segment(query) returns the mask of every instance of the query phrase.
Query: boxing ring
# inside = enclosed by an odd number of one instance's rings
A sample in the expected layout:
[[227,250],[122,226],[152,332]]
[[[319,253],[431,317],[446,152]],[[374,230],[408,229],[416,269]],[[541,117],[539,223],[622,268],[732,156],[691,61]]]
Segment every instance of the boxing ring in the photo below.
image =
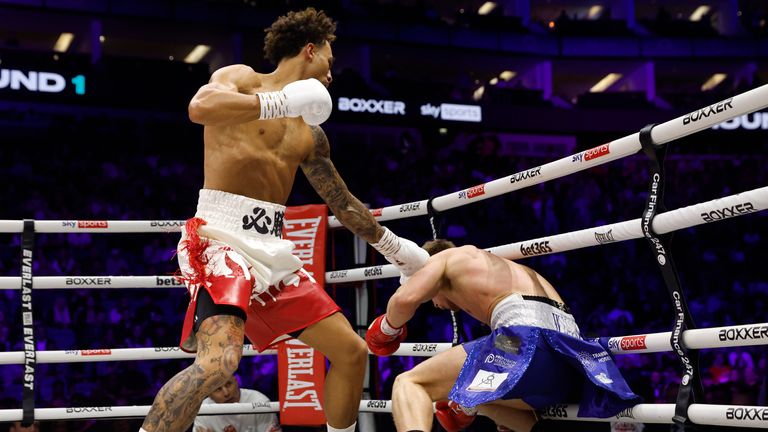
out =
[[[665,144],[728,120],[768,106],[768,84],[615,141],[486,183],[430,199],[370,210],[379,221],[383,221],[434,214],[538,184],[628,156],[648,148],[648,142],[659,149]],[[635,239],[649,237],[648,227],[657,235],[762,211],[768,208],[768,186],[657,214],[656,218],[643,217],[570,232],[492,247],[486,250],[505,258],[516,259],[544,255]],[[732,326],[682,330],[678,327],[669,332],[606,337],[607,348],[615,355],[679,351],[678,343],[690,350],[760,345],[768,345],[768,322]],[[173,276],[31,276],[32,244],[22,241],[22,277],[0,277],[0,289],[22,290],[23,295],[33,288],[39,290],[70,288],[83,289],[184,288]],[[193,358],[176,347],[169,347],[51,351],[35,351],[34,344],[27,344],[24,351],[0,353],[0,365],[21,364],[34,368],[35,364]],[[36,221],[0,220],[0,233],[164,233],[180,231],[185,221]],[[691,424],[722,426],[768,428],[768,407],[692,403],[684,407]],[[582,421],[613,421],[671,424],[680,407],[675,404],[639,404],[614,417],[603,419],[577,418],[578,405],[557,405],[539,412],[545,418]],[[116,406],[105,407],[34,408],[34,420],[123,418],[146,416],[150,406]],[[329,271],[324,275],[327,283],[358,282],[400,276],[393,265],[378,266]],[[279,403],[265,404],[212,404],[202,406],[200,414],[218,414],[278,412]],[[429,357],[449,349],[452,343],[403,343],[393,355]],[[361,400],[360,412],[391,413],[391,400]],[[0,421],[18,421],[31,414],[21,409],[0,409]],[[274,350],[258,353],[246,343],[243,356],[274,355]],[[358,324],[367,324],[368,318],[362,312],[364,304],[358,304]],[[31,314],[22,314],[24,328],[30,328],[33,323]],[[328,227],[340,227],[339,221],[330,216]],[[662,254],[658,256],[659,265],[664,265]]]

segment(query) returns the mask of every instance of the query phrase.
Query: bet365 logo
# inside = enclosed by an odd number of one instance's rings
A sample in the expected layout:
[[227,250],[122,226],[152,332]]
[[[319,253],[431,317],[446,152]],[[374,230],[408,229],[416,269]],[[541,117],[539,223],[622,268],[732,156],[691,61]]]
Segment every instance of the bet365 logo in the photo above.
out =
[[[5,89],[20,91],[51,93],[59,93],[64,92],[67,87],[67,79],[63,76],[54,72],[32,71],[27,71],[12,69],[0,69],[0,90]],[[86,92],[86,77],[81,74],[72,77],[69,81],[74,89],[75,94],[83,96]]]

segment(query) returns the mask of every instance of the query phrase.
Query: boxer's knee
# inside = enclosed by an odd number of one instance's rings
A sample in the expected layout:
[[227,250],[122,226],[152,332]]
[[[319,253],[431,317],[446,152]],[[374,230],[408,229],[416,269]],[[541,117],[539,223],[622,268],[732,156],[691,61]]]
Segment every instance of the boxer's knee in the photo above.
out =
[[368,351],[365,341],[355,335],[355,337],[350,338],[345,344],[341,345],[333,355],[331,362],[338,366],[364,369],[367,361]]
[[213,374],[220,374],[225,380],[235,373],[242,357],[243,349],[243,338],[230,331],[223,331],[224,334],[217,337],[209,338],[198,338],[198,348],[195,363],[204,371],[206,375]]
[[417,376],[409,371],[398,374],[393,383],[393,393],[409,388],[418,387],[423,387],[419,381],[418,382]]

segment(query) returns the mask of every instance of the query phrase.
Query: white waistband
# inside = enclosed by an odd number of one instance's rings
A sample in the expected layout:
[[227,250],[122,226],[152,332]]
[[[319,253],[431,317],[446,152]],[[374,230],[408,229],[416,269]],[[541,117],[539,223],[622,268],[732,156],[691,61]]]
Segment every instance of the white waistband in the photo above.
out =
[[491,317],[491,328],[495,330],[500,327],[518,325],[533,326],[558,331],[576,337],[580,337],[580,332],[573,316],[555,307],[545,303],[533,300],[525,300],[520,293],[514,293],[501,300],[494,308]]
[[200,189],[196,216],[206,221],[209,227],[226,231],[249,237],[262,237],[266,236],[281,238],[285,210],[285,206],[273,203],[253,199],[248,197],[210,189]]

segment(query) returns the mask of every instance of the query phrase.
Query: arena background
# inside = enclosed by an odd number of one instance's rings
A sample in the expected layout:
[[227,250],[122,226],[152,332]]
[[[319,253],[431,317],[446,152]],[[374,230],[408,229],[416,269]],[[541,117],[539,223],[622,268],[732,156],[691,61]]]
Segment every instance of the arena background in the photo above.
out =
[[[336,110],[323,127],[330,139],[333,160],[354,194],[374,208],[437,196],[515,173],[633,133],[648,123],[665,121],[766,83],[768,76],[767,3],[760,1],[688,0],[504,0],[488,13],[479,14],[483,1],[332,0],[323,2],[232,0],[0,0],[0,71],[44,71],[61,75],[66,85],[59,91],[14,87],[0,78],[0,219],[186,219],[193,214],[202,178],[202,128],[187,120],[186,104],[215,68],[241,62],[265,72],[274,68],[263,59],[263,29],[280,14],[312,4],[339,21],[331,90]],[[443,235],[458,243],[488,247],[640,217],[646,195],[648,162],[639,154],[560,179],[441,214]],[[644,242],[637,240],[524,260],[558,288],[587,335],[604,336],[670,331],[673,314],[658,270]],[[766,214],[759,213],[678,232],[674,253],[694,320],[701,327],[764,322],[766,314]],[[36,338],[38,350],[176,346],[187,299],[183,290],[131,290],[49,290],[35,295]],[[673,209],[766,185],[766,113],[756,113],[669,144],[667,207]],[[36,239],[34,275],[159,275],[175,273],[176,234],[40,234]],[[149,405],[160,386],[189,361],[157,361],[39,365],[37,406]],[[707,404],[765,405],[767,357],[764,347],[703,350],[701,365]],[[674,403],[681,371],[674,356],[668,354],[618,356],[617,360],[634,391],[651,403]],[[0,291],[0,345],[5,352],[22,348],[19,290]],[[244,357],[239,372],[244,387],[257,389],[276,400],[276,363],[272,357]],[[411,327],[409,341],[450,341],[450,317],[425,304]],[[375,360],[372,398],[389,399],[393,377],[418,361],[408,357]],[[0,409],[20,408],[22,366],[0,366]],[[93,422],[46,422],[43,431],[137,431],[139,420]],[[337,229],[329,235],[329,270],[354,267],[351,234]],[[0,276],[19,276],[20,235],[3,234]],[[386,223],[397,233],[422,243],[433,235],[426,217]],[[381,313],[396,281],[372,281],[370,314]],[[289,205],[321,202],[300,172]],[[351,320],[354,313],[354,284],[328,286]],[[458,113],[458,119],[444,119],[433,109],[446,103],[478,106],[483,116]],[[464,315],[464,333],[471,338],[488,330]],[[185,57],[198,45],[209,46],[207,54],[193,62]],[[376,415],[379,430],[393,430],[390,415]],[[63,32],[73,34],[70,45],[53,49]],[[566,427],[608,431],[607,423]],[[493,426],[481,419],[470,430],[492,430]],[[370,252],[368,265],[384,260]],[[669,430],[670,426],[649,426],[645,430]]]

